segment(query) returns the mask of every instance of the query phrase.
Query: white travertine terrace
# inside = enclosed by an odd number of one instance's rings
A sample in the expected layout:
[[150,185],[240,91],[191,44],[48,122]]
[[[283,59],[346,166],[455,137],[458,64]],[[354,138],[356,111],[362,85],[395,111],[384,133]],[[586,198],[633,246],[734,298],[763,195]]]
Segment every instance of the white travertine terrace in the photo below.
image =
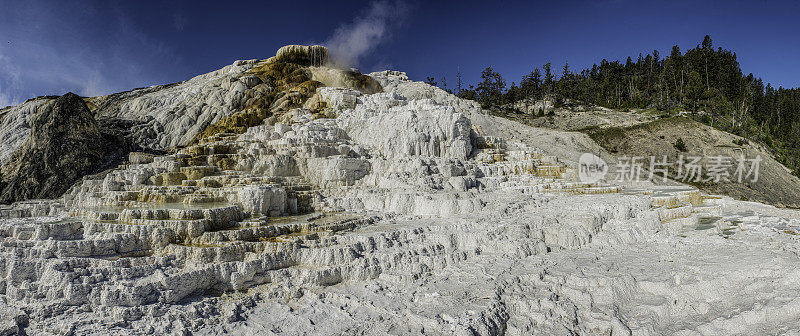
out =
[[[485,114],[478,105],[392,71],[373,73],[385,92],[368,94],[345,88],[322,87],[302,108],[291,110],[291,122],[250,127],[243,135],[220,133],[193,145],[190,141],[209,123],[231,113],[223,109],[253,97],[260,82],[243,74],[254,63],[248,61],[121,103],[118,114],[149,121],[157,147],[185,146],[175,153],[161,156],[132,152],[127,163],[111,171],[79,181],[61,200],[21,202],[0,211],[0,336],[23,328],[28,334],[314,334],[455,334],[459,335],[602,334],[776,334],[800,329],[800,259],[797,254],[800,212],[702,194],[691,187],[624,186],[575,181],[574,164],[581,153],[603,151],[583,134],[533,128]],[[0,134],[22,128],[28,107],[22,106],[11,120],[7,113]],[[322,101],[334,118],[314,119],[308,109]]]

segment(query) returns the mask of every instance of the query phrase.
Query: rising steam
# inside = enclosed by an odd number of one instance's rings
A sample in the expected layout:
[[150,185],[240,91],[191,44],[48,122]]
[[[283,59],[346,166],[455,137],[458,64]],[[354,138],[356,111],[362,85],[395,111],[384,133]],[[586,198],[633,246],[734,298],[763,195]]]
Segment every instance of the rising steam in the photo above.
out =
[[365,12],[351,23],[340,25],[332,35],[322,44],[329,48],[331,61],[336,66],[342,67],[357,66],[361,58],[373,50],[389,36],[391,29],[399,25],[408,12],[408,5],[399,1],[387,1],[383,0],[372,2]]

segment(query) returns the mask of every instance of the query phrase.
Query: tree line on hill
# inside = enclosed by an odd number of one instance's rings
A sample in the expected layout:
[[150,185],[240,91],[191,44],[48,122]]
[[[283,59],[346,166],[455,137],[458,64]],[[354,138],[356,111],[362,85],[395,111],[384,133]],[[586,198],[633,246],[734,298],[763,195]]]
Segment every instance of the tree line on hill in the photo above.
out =
[[448,88],[444,77],[439,82],[429,76],[427,81],[463,98],[478,101],[486,108],[496,108],[526,99],[534,100],[551,99],[558,105],[568,99],[615,109],[654,109],[672,114],[682,111],[689,111],[692,118],[723,130],[761,143],[772,149],[779,161],[793,169],[797,175],[800,170],[800,132],[795,131],[800,129],[800,88],[773,88],[751,73],[746,75],[742,72],[735,52],[721,48],[714,48],[711,37],[706,35],[701,44],[683,53],[677,45],[672,47],[670,54],[662,58],[657,49],[646,55],[639,54],[635,60],[629,57],[624,62],[603,60],[589,68],[574,72],[566,62],[557,76],[550,62],[534,69],[517,83],[513,82],[508,86],[501,74],[489,66],[481,72],[481,81],[473,85],[464,85],[459,70],[454,87]]

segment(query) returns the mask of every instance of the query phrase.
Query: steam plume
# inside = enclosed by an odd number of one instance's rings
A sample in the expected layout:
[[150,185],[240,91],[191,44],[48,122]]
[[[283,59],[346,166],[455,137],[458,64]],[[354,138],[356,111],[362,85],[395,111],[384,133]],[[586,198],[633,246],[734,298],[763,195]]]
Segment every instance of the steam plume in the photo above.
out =
[[331,60],[336,66],[345,67],[358,65],[361,58],[373,50],[388,37],[391,29],[399,25],[408,12],[408,7],[405,3],[398,1],[387,1],[383,0],[372,2],[363,15],[357,18],[351,23],[340,25],[335,31],[323,44],[329,48]]

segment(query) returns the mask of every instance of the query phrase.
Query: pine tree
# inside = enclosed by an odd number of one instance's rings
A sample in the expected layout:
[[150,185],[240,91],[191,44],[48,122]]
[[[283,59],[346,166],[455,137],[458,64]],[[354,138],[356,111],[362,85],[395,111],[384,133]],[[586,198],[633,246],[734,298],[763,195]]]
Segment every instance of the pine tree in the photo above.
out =
[[555,81],[554,76],[551,71],[551,63],[547,62],[549,63],[544,64],[543,67],[545,73],[544,76],[544,86],[545,94],[547,95],[551,95],[553,94],[553,90],[554,82]]
[[702,51],[705,64],[705,69],[706,89],[710,91],[709,76],[709,70],[708,66],[709,60],[709,53],[713,51],[712,46],[712,41],[710,35],[706,35],[702,43]]
[[459,66],[457,70],[456,81],[456,95],[461,97],[462,95],[462,85],[463,85],[462,81],[462,77],[460,69],[460,67]]
[[505,86],[505,82],[500,73],[496,73],[491,66],[484,69],[481,73],[481,77],[482,81],[478,84],[476,91],[480,102],[485,107],[502,104],[503,92]]
[[520,88],[525,98],[540,99],[541,81],[541,73],[539,68],[535,68],[532,72],[524,76],[523,77],[520,83]]

